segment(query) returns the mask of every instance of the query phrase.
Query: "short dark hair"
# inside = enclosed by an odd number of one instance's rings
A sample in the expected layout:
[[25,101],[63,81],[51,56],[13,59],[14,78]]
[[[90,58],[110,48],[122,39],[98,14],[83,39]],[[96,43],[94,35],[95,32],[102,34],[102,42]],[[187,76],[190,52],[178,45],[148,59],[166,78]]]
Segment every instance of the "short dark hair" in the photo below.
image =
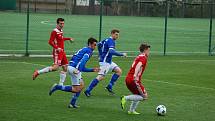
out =
[[95,41],[97,44],[98,41],[94,38],[90,37],[88,40],[88,45],[93,44]]
[[147,49],[150,48],[150,45],[146,44],[147,43],[142,43],[139,48],[140,52],[145,52],[143,51]]
[[59,18],[57,19],[57,23],[58,25],[59,21],[64,21],[64,19],[63,18]]
[[116,29],[112,29],[114,30],[111,30],[111,34],[117,33],[121,32],[120,31]]

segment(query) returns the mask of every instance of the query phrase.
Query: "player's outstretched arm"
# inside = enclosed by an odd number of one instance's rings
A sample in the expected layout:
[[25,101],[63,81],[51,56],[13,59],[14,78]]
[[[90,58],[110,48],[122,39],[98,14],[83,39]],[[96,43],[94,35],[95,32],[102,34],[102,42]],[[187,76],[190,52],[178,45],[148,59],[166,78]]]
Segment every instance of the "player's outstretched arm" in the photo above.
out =
[[80,71],[85,72],[94,72],[94,69],[92,68],[86,68],[85,66],[87,62],[90,58],[91,57],[87,54],[85,54],[81,60],[80,62],[79,69]]
[[113,55],[120,56],[125,56],[126,58],[127,54],[126,53],[122,53],[118,52],[113,48],[109,48],[109,53]]
[[63,38],[64,41],[69,40],[75,40],[72,38]]
[[70,43],[73,43],[74,42],[74,38],[63,38],[64,41],[69,40]]

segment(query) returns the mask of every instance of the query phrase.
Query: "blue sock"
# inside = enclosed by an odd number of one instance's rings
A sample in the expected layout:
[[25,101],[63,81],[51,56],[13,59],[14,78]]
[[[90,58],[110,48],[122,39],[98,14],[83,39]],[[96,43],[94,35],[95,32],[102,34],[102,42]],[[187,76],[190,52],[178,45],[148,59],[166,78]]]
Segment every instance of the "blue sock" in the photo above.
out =
[[72,90],[72,86],[68,86],[58,85],[55,87],[59,90],[61,90],[67,92],[71,92]]
[[90,93],[93,88],[99,83],[98,79],[94,78],[96,79],[92,80],[86,91]]
[[117,80],[119,77],[119,75],[117,74],[113,74],[111,79],[107,87],[110,89],[112,89],[112,88],[114,84]]
[[77,100],[80,95],[81,91],[76,93],[75,93],[72,98],[70,102],[71,105],[75,105]]

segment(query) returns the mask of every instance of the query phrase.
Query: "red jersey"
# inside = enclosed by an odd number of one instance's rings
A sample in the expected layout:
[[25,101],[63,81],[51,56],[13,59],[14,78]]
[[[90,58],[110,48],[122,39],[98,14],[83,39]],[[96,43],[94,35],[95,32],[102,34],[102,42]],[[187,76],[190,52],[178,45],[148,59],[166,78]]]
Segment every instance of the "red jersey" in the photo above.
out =
[[52,32],[49,40],[49,44],[53,47],[53,50],[59,48],[63,49],[64,51],[64,42],[65,40],[69,40],[72,38],[65,38],[63,37],[63,33],[62,29],[55,28]]
[[138,63],[141,62],[142,62],[141,70],[140,71],[137,75],[138,77],[138,81],[141,81],[141,78],[146,66],[147,62],[147,55],[143,54],[141,54],[137,56],[134,61],[127,75],[126,80],[129,81],[133,81],[134,79],[135,69]]

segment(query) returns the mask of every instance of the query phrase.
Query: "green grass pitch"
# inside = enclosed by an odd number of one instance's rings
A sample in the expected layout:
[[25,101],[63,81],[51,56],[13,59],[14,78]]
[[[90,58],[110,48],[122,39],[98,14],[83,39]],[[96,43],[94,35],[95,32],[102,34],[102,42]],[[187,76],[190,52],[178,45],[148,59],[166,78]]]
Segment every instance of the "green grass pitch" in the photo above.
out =
[[[5,121],[60,121],[58,120],[70,121],[143,121],[214,121],[215,107],[215,76],[214,72],[215,64],[215,58],[206,56],[208,49],[209,19],[173,18],[169,18],[167,44],[167,52],[204,53],[204,55],[180,56],[159,56],[153,53],[159,53],[163,51],[164,18],[156,17],[141,17],[111,16],[103,16],[103,23],[102,38],[108,37],[111,29],[116,28],[120,29],[120,38],[116,43],[117,50],[124,51],[136,51],[140,43],[144,41],[148,42],[151,46],[152,56],[150,56],[147,68],[143,76],[143,82],[149,94],[149,100],[140,103],[137,110],[142,115],[134,116],[127,115],[126,110],[122,111],[120,105],[120,95],[130,94],[125,85],[124,80],[126,74],[134,58],[114,58],[114,61],[123,69],[123,74],[114,88],[116,95],[114,96],[108,95],[104,88],[108,83],[111,75],[108,75],[106,79],[98,85],[93,92],[93,96],[87,99],[82,93],[77,103],[82,107],[76,110],[66,108],[69,102],[72,94],[61,92],[56,92],[53,96],[48,96],[48,92],[53,83],[58,82],[59,76],[58,72],[41,75],[37,80],[33,81],[31,77],[34,69],[49,65],[53,62],[51,58],[0,58],[0,120]],[[55,27],[55,21],[57,17],[61,17],[66,18],[64,32],[66,37],[74,37],[75,41],[73,44],[65,43],[65,47],[67,54],[71,54],[84,46],[88,37],[92,36],[98,39],[99,35],[99,16],[75,15],[47,14],[40,14],[30,13],[29,54],[51,54],[51,48],[47,42],[49,38],[51,30]],[[25,50],[26,24],[26,13],[0,12],[0,17],[8,19],[0,21],[0,27],[4,29],[0,33],[0,53],[19,53],[23,54]],[[167,115],[163,117],[157,116],[155,112],[155,107],[160,104],[167,106]],[[84,73],[83,77],[87,86],[97,73]],[[89,67],[98,66],[97,58],[93,57],[88,64]],[[214,37],[215,33],[213,29],[212,45],[215,45]],[[66,84],[70,84],[70,79],[68,75]],[[130,103],[127,103],[126,109],[128,109]],[[213,28],[215,27],[215,22],[213,22]],[[46,22],[45,24],[40,22]]]
[[[48,92],[53,83],[57,83],[59,78],[59,72],[54,72],[42,75],[40,75],[34,82],[31,77],[34,69],[39,68],[52,64],[52,58],[0,58],[0,103],[0,121],[60,121],[58,120],[70,121],[143,121],[214,121],[215,107],[214,109],[215,101],[215,76],[214,72],[215,64],[215,58],[207,56],[152,56],[149,57],[148,65],[145,72],[143,75],[143,82],[149,94],[149,99],[139,104],[137,111],[141,113],[141,115],[127,115],[126,111],[121,109],[120,104],[120,96],[130,94],[124,83],[125,76],[134,58],[114,58],[114,61],[122,68],[123,73],[114,88],[116,95],[114,96],[108,94],[104,89],[110,79],[110,75],[107,76],[105,80],[98,85],[92,93],[92,97],[88,98],[82,93],[77,103],[81,106],[79,109],[68,109],[67,107],[72,94],[59,91],[50,96],[49,97]],[[164,104],[167,108],[167,116],[156,116],[155,109],[158,104]],[[96,75],[96,73],[84,73],[83,76],[86,87]],[[91,67],[98,66],[97,58],[93,57],[86,66]],[[70,84],[70,78],[67,76],[66,84]],[[128,102],[125,109],[128,110],[130,102]]]
[[[51,31],[55,28],[56,18],[61,17],[65,18],[64,36],[71,37],[75,38],[75,43],[71,45],[66,41],[65,46],[68,54],[82,47],[84,43],[86,43],[87,38],[91,37],[99,38],[99,16],[79,15],[46,14],[39,14],[31,13],[30,16],[29,41],[29,54],[51,54],[51,49],[47,42],[49,38]],[[120,29],[120,38],[117,42],[117,49],[121,51],[136,51],[139,44],[144,41],[149,43],[152,47],[152,53],[163,53],[164,27],[164,17],[148,17],[114,16],[103,16],[103,20],[102,39],[110,36],[109,34],[111,29],[116,28]],[[203,53],[206,55],[208,51],[209,22],[209,19],[181,18],[169,18],[168,21],[167,46],[167,53],[177,52],[188,53]],[[1,18],[7,18],[7,20],[0,22],[0,26],[5,29],[0,34],[0,43],[5,43],[0,45],[0,53],[25,53],[26,23],[26,13],[0,12]],[[215,46],[215,40],[214,42],[215,34],[214,29],[213,29],[212,36],[212,46]],[[213,22],[213,27],[215,29],[215,22]]]

